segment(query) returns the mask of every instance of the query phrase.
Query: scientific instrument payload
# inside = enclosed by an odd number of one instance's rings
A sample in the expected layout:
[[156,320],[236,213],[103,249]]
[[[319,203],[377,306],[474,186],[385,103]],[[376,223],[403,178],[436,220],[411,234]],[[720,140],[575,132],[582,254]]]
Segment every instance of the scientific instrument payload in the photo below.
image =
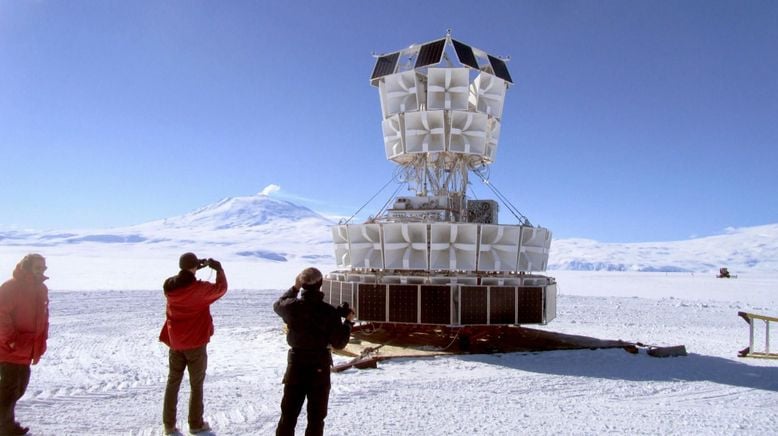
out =
[[[346,301],[355,312],[359,321],[401,326],[406,329],[416,326],[505,326],[525,324],[545,324],[555,318],[557,288],[554,278],[543,275],[548,261],[552,233],[547,229],[533,225],[491,185],[485,175],[487,167],[495,161],[503,118],[504,98],[513,81],[508,71],[505,60],[452,38],[449,32],[442,38],[378,56],[370,80],[379,92],[382,115],[381,125],[386,158],[396,164],[401,183],[406,183],[413,195],[399,196],[389,201],[386,208],[365,223],[342,223],[332,228],[337,269],[327,275],[322,288],[326,301],[336,306]],[[471,173],[479,177],[518,220],[517,224],[498,223],[498,201],[469,198],[467,192]]]

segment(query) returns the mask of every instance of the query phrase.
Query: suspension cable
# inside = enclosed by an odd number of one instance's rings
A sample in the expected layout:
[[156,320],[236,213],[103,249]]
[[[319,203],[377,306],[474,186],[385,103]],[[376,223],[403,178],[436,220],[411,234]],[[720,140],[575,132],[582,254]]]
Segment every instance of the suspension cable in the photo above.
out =
[[473,169],[473,173],[477,175],[486,186],[507,206],[509,211],[513,214],[516,219],[518,219],[520,224],[524,225],[531,226],[529,219],[525,216],[498,190],[489,180],[483,173],[483,169]]
[[[358,214],[384,190],[388,185],[396,179],[396,170],[387,182],[366,202],[350,217],[345,221],[341,220],[338,224],[347,224]],[[399,185],[398,188],[395,193],[399,190]]]
[[394,200],[395,196],[400,189],[403,185],[404,184],[398,184],[397,188],[395,190],[389,198],[384,204],[380,210],[376,213],[375,217],[376,217],[380,216],[387,207],[392,200]]

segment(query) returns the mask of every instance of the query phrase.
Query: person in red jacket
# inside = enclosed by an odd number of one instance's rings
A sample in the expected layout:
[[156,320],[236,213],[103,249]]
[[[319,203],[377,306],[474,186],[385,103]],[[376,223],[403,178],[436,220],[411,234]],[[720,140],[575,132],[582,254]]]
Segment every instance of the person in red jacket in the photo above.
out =
[[[213,322],[209,306],[225,294],[228,286],[226,276],[220,262],[213,259],[198,259],[194,253],[184,253],[179,260],[180,273],[165,280],[163,287],[167,302],[166,309],[166,320],[159,337],[161,341],[169,346],[169,372],[163,406],[163,423],[166,435],[181,435],[176,426],[177,403],[180,385],[184,375],[184,370],[188,369],[191,389],[188,419],[191,434],[211,431],[209,424],[203,420],[204,407],[203,402],[203,386],[207,365],[207,344],[214,332]],[[216,283],[198,280],[195,276],[197,270],[207,266],[216,271]]]
[[15,421],[15,404],[24,395],[30,379],[30,364],[37,364],[46,350],[49,322],[48,301],[48,289],[44,283],[48,278],[44,274],[47,268],[45,258],[39,254],[29,254],[18,263],[13,273],[13,277],[0,286],[0,435],[25,435],[30,430]]

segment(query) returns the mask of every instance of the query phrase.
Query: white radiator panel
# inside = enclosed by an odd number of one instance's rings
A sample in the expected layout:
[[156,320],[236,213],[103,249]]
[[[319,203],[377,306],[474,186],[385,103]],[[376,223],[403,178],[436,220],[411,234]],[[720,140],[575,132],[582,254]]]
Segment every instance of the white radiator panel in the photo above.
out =
[[445,150],[445,143],[446,131],[443,111],[423,111],[405,114],[404,132],[405,150],[408,153],[441,152]]
[[454,111],[450,113],[451,120],[450,135],[448,150],[454,152],[482,155],[486,154],[486,147],[488,132],[488,117],[484,114],[460,111]]
[[400,269],[423,270],[429,269],[428,259],[427,228],[427,224],[419,223],[383,223],[384,263],[386,269]]
[[475,79],[471,86],[470,103],[473,104],[478,112],[500,119],[503,111],[504,102],[507,86],[505,81],[491,74],[482,71]]
[[378,269],[383,268],[383,258],[381,244],[381,230],[379,224],[358,224],[354,225],[348,225],[348,234],[352,267],[359,268],[363,268]]
[[379,82],[379,91],[383,116],[385,118],[395,114],[419,110],[419,107],[426,99],[423,86],[417,74],[413,71],[408,71],[386,76]]
[[547,267],[551,241],[551,232],[547,229],[539,227],[531,227],[523,226],[521,234],[521,244],[519,254],[519,270],[524,271],[544,271]]
[[490,163],[494,163],[496,156],[498,145],[500,133],[501,125],[499,121],[495,119],[491,119],[488,124],[487,137],[485,153],[485,160]]
[[477,252],[477,224],[464,224],[434,223],[430,226],[430,270],[461,270],[472,271],[476,270]]
[[345,224],[331,227],[332,236],[335,252],[335,260],[337,268],[342,268],[351,267],[350,251],[349,251],[347,227]]
[[478,263],[478,271],[517,271],[518,256],[521,228],[518,226],[494,225],[482,225]]
[[393,159],[401,156],[404,152],[403,129],[401,116],[398,114],[385,119],[382,123],[382,128],[385,147],[385,151],[387,159]]
[[469,70],[466,68],[429,68],[428,73],[427,96],[427,110],[434,110],[441,109],[446,110],[468,110],[469,90]]

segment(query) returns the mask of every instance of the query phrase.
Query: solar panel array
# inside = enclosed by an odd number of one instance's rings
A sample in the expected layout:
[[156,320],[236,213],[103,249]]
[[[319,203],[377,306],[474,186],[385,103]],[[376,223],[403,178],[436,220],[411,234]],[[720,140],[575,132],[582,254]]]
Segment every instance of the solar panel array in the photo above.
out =
[[446,42],[446,39],[442,39],[422,45],[420,49],[415,63],[414,68],[422,68],[429,65],[438,64],[441,60]]
[[508,71],[506,63],[502,60],[492,56],[488,55],[489,61],[496,76],[510,83],[513,82],[511,77]]
[[461,63],[475,69],[479,69],[480,68],[477,60],[471,47],[458,41],[451,39],[456,52],[458,58]]
[[[440,64],[445,58],[445,54],[449,44],[453,48],[453,52],[461,65],[479,71],[486,71],[493,74],[509,83],[513,82],[505,61],[457,40],[447,37],[384,55],[378,56],[370,79],[373,84],[377,86],[377,79],[409,69],[419,69]],[[412,62],[401,69],[398,61],[402,57],[406,57]]]
[[394,53],[390,54],[379,57],[376,62],[373,72],[371,76],[371,80],[377,79],[384,76],[394,73],[400,53],[398,51]]
[[385,323],[455,325],[490,325],[545,324],[556,316],[555,302],[557,289],[555,283],[541,286],[515,286],[408,284],[366,283],[347,282],[328,278],[324,280],[322,288],[325,301],[334,306],[349,302],[360,321]]
[[400,164],[406,164],[415,160],[419,154],[440,153],[463,156],[474,166],[493,163],[496,158],[505,94],[512,80],[504,61],[447,36],[443,38],[378,57],[370,81],[379,88],[383,118],[382,128],[386,158]]

